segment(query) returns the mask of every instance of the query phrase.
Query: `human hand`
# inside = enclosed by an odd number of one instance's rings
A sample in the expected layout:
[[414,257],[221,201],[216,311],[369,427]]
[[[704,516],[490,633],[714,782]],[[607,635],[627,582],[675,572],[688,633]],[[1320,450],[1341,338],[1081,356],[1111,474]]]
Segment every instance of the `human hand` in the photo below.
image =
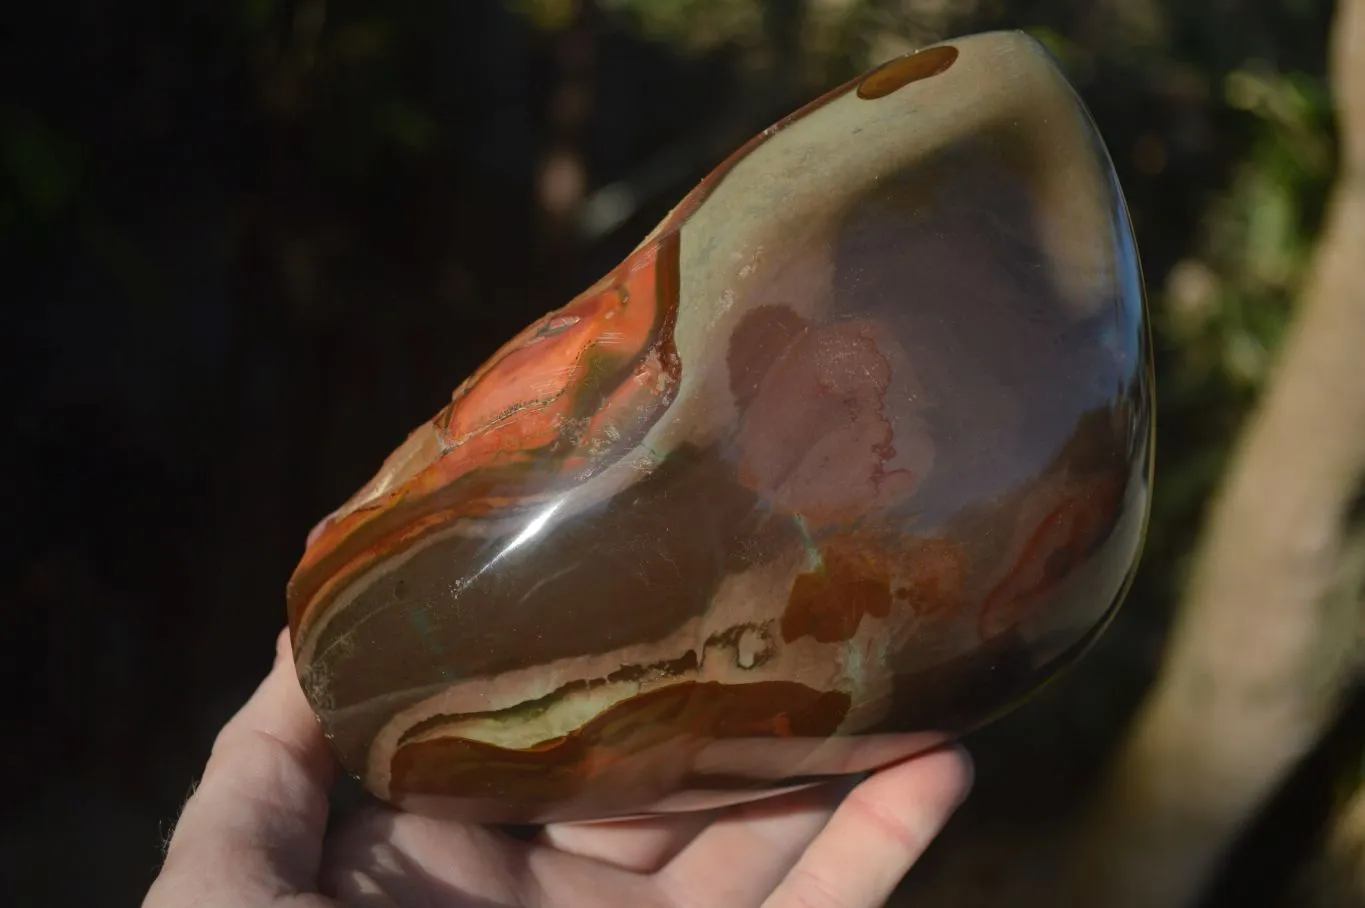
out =
[[342,905],[364,908],[483,908],[613,906],[636,908],[796,908],[871,908],[882,905],[970,789],[970,763],[959,749],[938,750],[877,772],[844,796],[834,786],[822,786],[727,810],[608,824],[551,824],[532,842],[519,841],[490,828],[445,822],[377,806],[363,811],[327,836],[328,795],[339,769],[298,685],[285,633],[280,635],[274,667],[252,698],[220,732],[200,784],[183,809],[159,875],[142,908],[332,908]]

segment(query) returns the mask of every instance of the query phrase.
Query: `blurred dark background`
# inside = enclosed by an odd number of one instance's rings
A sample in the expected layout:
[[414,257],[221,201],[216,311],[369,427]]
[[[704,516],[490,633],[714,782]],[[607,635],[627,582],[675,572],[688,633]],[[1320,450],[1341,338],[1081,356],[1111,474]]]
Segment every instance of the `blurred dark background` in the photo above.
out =
[[[310,526],[366,480],[386,454],[503,340],[604,273],[724,154],[789,109],[871,64],[934,39],[999,27],[1027,27],[1057,54],[1094,112],[1130,198],[1152,300],[1161,402],[1156,513],[1142,574],[1120,622],[1077,672],[977,739],[978,793],[906,888],[905,904],[955,904],[934,893],[992,885],[986,868],[1017,862],[1017,839],[1065,812],[1080,779],[1097,769],[1154,670],[1202,509],[1291,311],[1334,171],[1331,113],[1324,77],[1331,4],[1306,0],[730,0],[418,0],[389,4],[307,0],[231,0],[213,4],[79,0],[7,12],[0,75],[0,252],[7,417],[0,583],[8,712],[0,772],[10,785],[0,830],[0,903],[7,905],[136,905],[157,869],[161,839],[200,769],[216,730],[265,673],[283,617],[283,588]],[[1286,881],[1311,848],[1335,791],[1360,767],[1359,710],[1325,744],[1314,765],[1239,847],[1214,904],[1288,905]]]

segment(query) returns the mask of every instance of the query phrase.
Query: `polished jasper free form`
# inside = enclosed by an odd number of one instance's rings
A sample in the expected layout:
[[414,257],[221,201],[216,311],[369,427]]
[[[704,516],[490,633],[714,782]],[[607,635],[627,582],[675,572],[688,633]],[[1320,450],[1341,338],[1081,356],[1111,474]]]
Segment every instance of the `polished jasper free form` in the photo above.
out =
[[1119,605],[1136,563],[1148,509],[1152,407],[1147,332],[1137,256],[1121,193],[1090,117],[1046,53],[1020,33],[992,33],[949,42],[888,63],[765,130],[715,170],[609,276],[505,345],[390,457],[373,480],[315,530],[288,590],[290,626],[301,684],[344,764],[378,795],[408,809],[475,820],[538,821],[635,815],[725,804],[897,760],[998,715],[1078,655]]

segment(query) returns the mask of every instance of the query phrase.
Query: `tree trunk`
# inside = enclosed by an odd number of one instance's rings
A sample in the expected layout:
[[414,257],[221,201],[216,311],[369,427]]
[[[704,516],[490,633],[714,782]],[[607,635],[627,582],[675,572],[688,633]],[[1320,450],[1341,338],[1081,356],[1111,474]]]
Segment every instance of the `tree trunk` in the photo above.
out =
[[1316,908],[1365,908],[1365,785],[1360,785],[1337,819],[1320,865],[1315,868],[1309,883],[1305,902]]
[[1359,664],[1360,599],[1349,585],[1348,513],[1365,477],[1365,0],[1340,0],[1332,40],[1332,76],[1341,134],[1340,170],[1320,246],[1276,370],[1241,441],[1213,511],[1161,674],[1121,750],[1078,841],[1074,890],[1064,904],[1099,908],[1176,908],[1196,901],[1233,840],[1330,721]]

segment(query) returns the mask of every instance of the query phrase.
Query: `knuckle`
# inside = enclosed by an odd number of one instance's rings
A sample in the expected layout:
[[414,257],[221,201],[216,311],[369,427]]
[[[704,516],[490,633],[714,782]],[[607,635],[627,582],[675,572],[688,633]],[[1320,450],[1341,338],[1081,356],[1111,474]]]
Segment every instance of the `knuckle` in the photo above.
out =
[[926,831],[893,812],[880,803],[854,792],[845,803],[853,810],[859,823],[870,827],[877,835],[907,852],[920,853],[928,844],[929,836]]
[[837,887],[827,878],[809,869],[797,866],[792,871],[784,885],[784,899],[780,902],[781,908],[850,908],[849,903],[839,892]]

